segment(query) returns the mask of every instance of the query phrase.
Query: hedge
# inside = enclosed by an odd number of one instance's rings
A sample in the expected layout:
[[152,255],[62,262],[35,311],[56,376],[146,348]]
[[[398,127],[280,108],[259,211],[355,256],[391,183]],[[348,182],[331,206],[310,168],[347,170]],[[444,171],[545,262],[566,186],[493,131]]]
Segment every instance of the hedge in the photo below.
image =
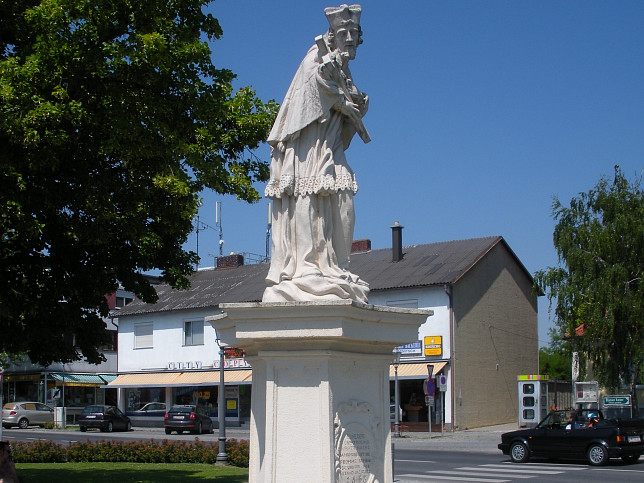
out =
[[[67,446],[48,441],[40,440],[33,442],[11,442],[12,459],[16,463],[96,462],[170,463],[203,463],[210,464],[215,463],[219,446],[218,442],[214,443],[205,443],[197,438],[193,441],[173,441],[163,440],[159,442],[154,440],[144,441],[119,441],[103,440],[96,442],[74,442]],[[240,467],[248,467],[249,455],[249,443],[245,440],[228,439],[225,443],[229,464]]]

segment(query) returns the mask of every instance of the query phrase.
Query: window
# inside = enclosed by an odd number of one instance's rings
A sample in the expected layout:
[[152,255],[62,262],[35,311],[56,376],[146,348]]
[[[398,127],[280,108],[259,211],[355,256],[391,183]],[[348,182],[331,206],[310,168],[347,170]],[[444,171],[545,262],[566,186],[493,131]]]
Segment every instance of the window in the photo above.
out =
[[526,394],[534,394],[535,389],[535,385],[533,384],[524,384],[523,387],[523,393]]
[[390,307],[405,308],[412,308],[417,309],[418,307],[418,300],[416,299],[409,299],[407,300],[400,300],[388,301],[387,300],[386,305]]
[[535,411],[532,409],[524,409],[523,412],[523,419],[526,420],[531,420],[535,419]]
[[134,337],[135,335],[134,347],[135,349],[148,348],[153,348],[153,323],[146,323],[144,324],[136,324],[134,327]]
[[184,345],[188,346],[195,345],[204,345],[204,320],[198,320],[196,321],[186,321],[184,324]]
[[133,297],[125,296],[116,296],[115,299],[115,308],[120,308],[124,307],[128,304],[133,301]]

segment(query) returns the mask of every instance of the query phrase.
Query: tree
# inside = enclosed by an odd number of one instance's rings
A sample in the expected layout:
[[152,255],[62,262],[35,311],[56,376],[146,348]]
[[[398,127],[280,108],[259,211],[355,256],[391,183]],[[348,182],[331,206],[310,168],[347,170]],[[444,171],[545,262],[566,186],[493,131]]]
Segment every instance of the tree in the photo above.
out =
[[[158,268],[165,281],[178,288],[185,287],[197,255],[182,248],[192,227],[202,189],[210,189],[251,202],[260,199],[252,183],[268,178],[268,165],[243,154],[265,140],[278,108],[274,101],[264,103],[247,87],[233,94],[234,73],[213,66],[208,40],[215,41],[223,33],[216,19],[202,12],[207,0],[92,1],[68,0],[3,0],[0,5],[0,207],[0,352],[27,353],[32,361],[43,364],[85,358],[94,363],[104,359],[98,348],[107,340],[103,317],[109,312],[104,295],[115,292],[119,282],[146,302],[155,302],[157,293],[141,273]],[[75,334],[75,345],[71,344],[65,334]]]
[[595,188],[572,199],[569,206],[565,206],[555,197],[553,204],[553,217],[557,221],[553,235],[554,245],[558,253],[559,265],[536,273],[535,280],[540,289],[544,291],[549,299],[561,334],[575,334],[575,329],[583,324],[583,334],[574,350],[583,351],[592,365],[592,372],[602,384],[613,390],[629,383],[632,387],[641,380],[644,354],[644,286],[642,279],[644,268],[644,198],[639,177],[630,183],[616,165],[613,182],[602,177]]
[[562,337],[560,333],[553,327],[549,328],[550,342],[548,346],[539,348],[539,374],[548,375],[551,380],[563,380],[567,381],[571,380],[572,360],[572,353],[570,347],[570,342]]

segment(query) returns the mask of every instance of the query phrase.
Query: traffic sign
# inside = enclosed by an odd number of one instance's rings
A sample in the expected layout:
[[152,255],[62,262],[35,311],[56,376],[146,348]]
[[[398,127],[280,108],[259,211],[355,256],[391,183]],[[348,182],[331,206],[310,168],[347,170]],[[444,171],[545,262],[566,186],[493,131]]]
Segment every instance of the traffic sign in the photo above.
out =
[[447,389],[447,379],[445,375],[440,375],[438,376],[437,377],[437,381],[438,387],[440,391],[446,391]]
[[427,378],[429,379],[426,379],[423,385],[423,389],[426,396],[434,396],[435,390],[435,383],[433,379],[431,378]]
[[620,395],[616,396],[604,396],[603,398],[604,406],[611,405],[630,405],[630,396],[628,395]]

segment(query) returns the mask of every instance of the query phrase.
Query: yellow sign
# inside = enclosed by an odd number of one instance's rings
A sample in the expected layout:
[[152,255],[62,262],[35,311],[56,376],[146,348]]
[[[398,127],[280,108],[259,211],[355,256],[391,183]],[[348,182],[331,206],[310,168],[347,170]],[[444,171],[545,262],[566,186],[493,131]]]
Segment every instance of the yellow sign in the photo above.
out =
[[425,354],[427,356],[442,356],[442,336],[427,336],[424,338]]
[[235,410],[237,407],[237,401],[235,400],[227,400],[227,409],[231,410]]
[[199,391],[199,393],[198,395],[200,399],[210,399],[210,391]]

